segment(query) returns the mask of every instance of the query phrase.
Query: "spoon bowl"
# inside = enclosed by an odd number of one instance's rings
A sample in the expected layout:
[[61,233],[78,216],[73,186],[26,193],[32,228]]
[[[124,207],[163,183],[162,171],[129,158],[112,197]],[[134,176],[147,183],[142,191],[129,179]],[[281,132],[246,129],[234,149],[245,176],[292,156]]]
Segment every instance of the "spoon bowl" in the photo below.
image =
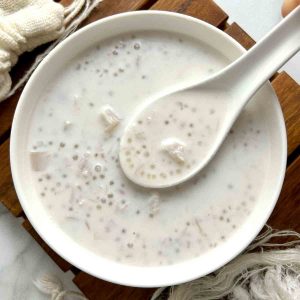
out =
[[243,108],[262,85],[290,58],[300,50],[300,5],[248,52],[224,69],[209,79],[199,82],[194,82],[175,87],[147,101],[147,105],[140,110],[133,118],[125,130],[120,143],[120,161],[122,169],[128,178],[140,186],[154,188],[163,188],[175,186],[191,178],[210,162],[220,147]]

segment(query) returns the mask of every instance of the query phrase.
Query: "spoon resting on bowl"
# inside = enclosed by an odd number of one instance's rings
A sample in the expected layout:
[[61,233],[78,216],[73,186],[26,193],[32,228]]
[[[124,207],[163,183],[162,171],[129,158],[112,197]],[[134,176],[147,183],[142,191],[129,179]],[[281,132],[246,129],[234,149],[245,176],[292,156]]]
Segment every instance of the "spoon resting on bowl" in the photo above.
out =
[[121,139],[119,157],[121,166],[126,176],[132,181],[140,186],[152,188],[165,188],[175,186],[191,178],[207,165],[217,152],[243,108],[260,87],[291,57],[300,50],[300,5],[282,21],[268,34],[245,54],[228,66],[207,80],[177,85],[149,99],[144,107],[134,116],[125,129]]

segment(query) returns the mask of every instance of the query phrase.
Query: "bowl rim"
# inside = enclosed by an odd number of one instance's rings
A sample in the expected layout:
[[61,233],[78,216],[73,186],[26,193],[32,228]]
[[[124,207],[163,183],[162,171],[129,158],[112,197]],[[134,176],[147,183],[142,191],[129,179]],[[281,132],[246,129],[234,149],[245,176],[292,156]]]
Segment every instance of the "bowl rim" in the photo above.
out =
[[[123,277],[116,275],[108,274],[104,271],[92,270],[86,266],[84,261],[79,258],[75,261],[70,255],[62,251],[61,246],[52,242],[43,228],[40,228],[38,223],[32,215],[30,206],[28,204],[23,191],[25,185],[20,181],[19,168],[17,162],[17,149],[18,129],[20,126],[20,116],[28,93],[43,67],[46,64],[66,45],[86,33],[92,28],[101,26],[104,23],[121,18],[133,17],[137,15],[162,15],[168,18],[179,18],[196,23],[200,26],[205,27],[213,32],[222,36],[230,42],[241,54],[247,52],[238,42],[221,30],[205,22],[193,17],[173,12],[150,10],[145,11],[137,11],[121,13],[104,18],[94,22],[80,29],[55,47],[39,65],[32,75],[25,87],[18,102],[13,121],[11,133],[10,150],[10,161],[13,181],[19,199],[23,209],[31,224],[44,241],[57,253],[67,261],[87,273],[99,278],[115,283],[123,285],[139,287],[149,287],[166,286],[183,283],[192,280],[210,273],[223,266],[242,252],[261,230],[269,217],[275,206],[279,196],[284,179],[287,154],[287,141],[285,127],[281,109],[278,100],[274,104],[279,116],[279,122],[281,142],[282,143],[281,168],[278,181],[278,185],[275,189],[274,196],[268,209],[265,213],[265,218],[261,218],[257,223],[251,235],[247,240],[248,242],[241,245],[237,245],[230,255],[218,262],[212,262],[211,267],[204,271],[200,270],[177,274],[172,274],[171,278],[164,278],[159,275],[152,277],[155,273],[159,272],[160,266],[139,268],[129,265],[125,265],[128,269],[128,276]],[[151,279],[149,282],[149,275],[144,278],[140,278],[136,276],[131,277],[130,272],[134,273],[134,269],[147,269],[151,270]],[[268,81],[267,85],[271,86]]]

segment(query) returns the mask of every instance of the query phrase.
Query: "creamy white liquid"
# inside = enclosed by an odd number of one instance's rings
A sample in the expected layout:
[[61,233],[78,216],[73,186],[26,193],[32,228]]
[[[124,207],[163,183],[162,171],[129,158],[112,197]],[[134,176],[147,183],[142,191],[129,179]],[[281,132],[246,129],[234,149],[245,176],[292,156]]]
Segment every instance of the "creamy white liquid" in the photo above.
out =
[[[61,228],[80,244],[102,256],[128,264],[145,265],[171,264],[198,256],[226,241],[238,226],[242,225],[260,197],[268,163],[265,158],[269,150],[269,137],[263,121],[257,113],[255,106],[250,103],[244,111],[213,161],[193,179],[172,189],[156,190],[142,188],[129,181],[121,170],[118,159],[120,138],[129,121],[145,100],[162,90],[184,81],[204,78],[225,66],[229,62],[216,51],[197,41],[182,36],[160,32],[139,32],[104,41],[75,59],[62,69],[40,100],[33,116],[28,143],[28,153],[33,163],[32,175],[35,181],[36,191],[49,215]],[[110,132],[100,113],[105,105],[109,105],[118,115],[120,121]],[[220,117],[215,106],[216,113],[208,116],[205,122],[208,131],[210,117]],[[188,119],[181,125],[187,130],[192,122]],[[166,115],[173,113],[166,108]]]

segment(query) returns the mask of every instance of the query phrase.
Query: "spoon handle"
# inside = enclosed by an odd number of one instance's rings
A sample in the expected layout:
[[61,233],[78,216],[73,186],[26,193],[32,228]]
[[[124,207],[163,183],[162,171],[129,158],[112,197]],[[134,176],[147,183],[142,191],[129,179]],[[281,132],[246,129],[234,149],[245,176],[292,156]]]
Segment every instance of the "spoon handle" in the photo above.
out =
[[222,75],[222,85],[225,84],[225,87],[232,88],[232,92],[237,96],[235,101],[248,101],[259,88],[289,59],[299,51],[300,47],[300,6],[299,6],[283,20],[259,42],[249,50],[246,54],[242,56],[232,64],[225,69]]

